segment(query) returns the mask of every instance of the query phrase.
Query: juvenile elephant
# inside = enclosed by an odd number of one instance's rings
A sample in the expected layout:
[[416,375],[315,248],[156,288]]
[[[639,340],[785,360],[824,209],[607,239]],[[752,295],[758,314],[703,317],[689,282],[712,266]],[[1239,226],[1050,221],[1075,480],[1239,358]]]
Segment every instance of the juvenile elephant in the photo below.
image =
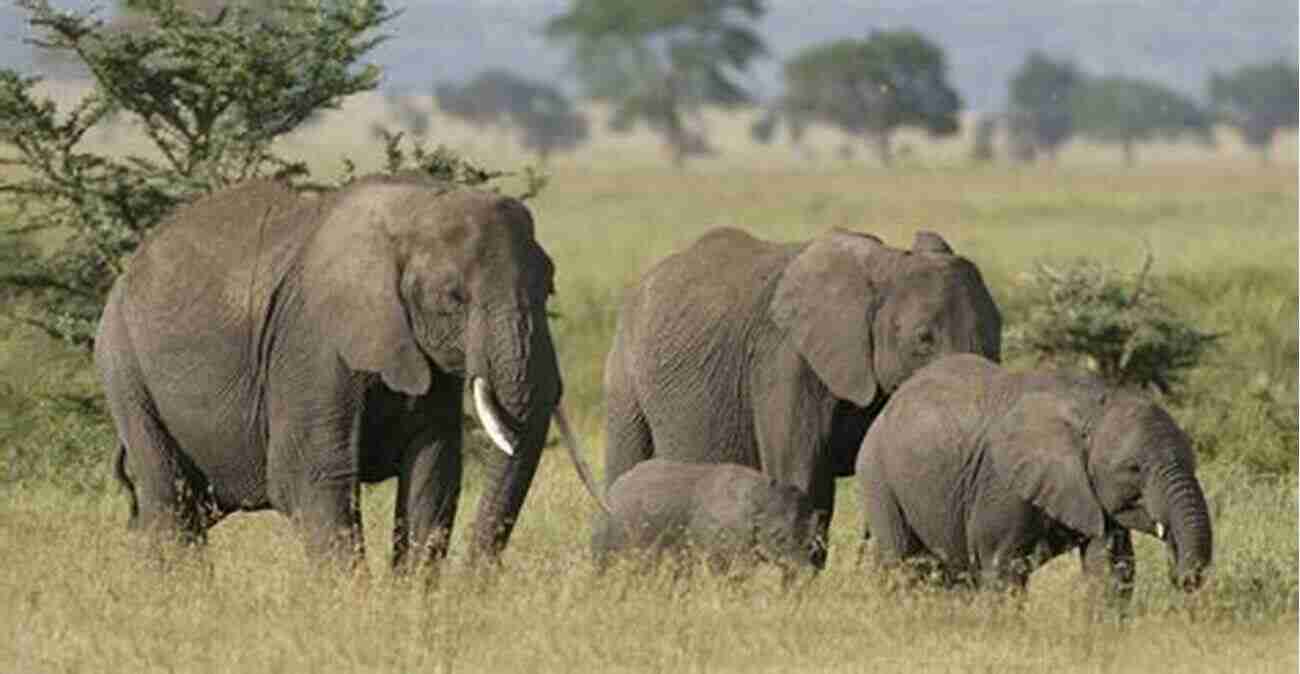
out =
[[1023,586],[1035,566],[1070,549],[1079,548],[1085,573],[1111,576],[1111,588],[1124,592],[1134,574],[1130,530],[1145,532],[1166,541],[1172,557],[1171,578],[1179,588],[1197,588],[1212,557],[1212,530],[1208,507],[1195,474],[1195,458],[1188,438],[1163,409],[1139,395],[1110,388],[1091,376],[1060,372],[1010,373],[976,355],[959,355],[940,360],[919,371],[897,391],[867,434],[858,458],[857,471],[871,532],[885,566],[913,558],[936,561],[948,578],[963,576],[970,584]]
[[687,249],[660,261],[626,297],[605,370],[607,413],[606,486],[651,456],[703,463],[734,463],[755,468],[808,494],[819,512],[819,537],[825,539],[833,509],[835,477],[851,475],[863,434],[889,394],[918,367],[945,353],[975,352],[996,360],[1000,354],[1001,317],[977,269],[934,233],[919,232],[911,251],[889,247],[873,236],[836,229],[806,243],[781,244],[762,241],[734,228],[711,231]]
[[506,456],[488,476],[474,529],[472,551],[494,556],[506,544],[537,467],[550,420],[561,394],[561,378],[545,312],[554,266],[535,238],[529,211],[517,200],[413,176],[365,178],[335,193],[309,199],[274,181],[253,182],[186,206],[140,248],[110,293],[94,351],[120,441],[115,472],[131,493],[131,525],[201,543],[209,527],[232,511],[274,508],[296,520],[314,556],[357,561],[362,551],[359,484],[398,477],[393,547],[397,568],[445,556],[457,508],[462,471],[461,438],[463,381],[470,381],[478,417]]
[[606,494],[610,512],[598,515],[593,532],[593,551],[598,567],[606,566],[611,557],[634,550],[654,561],[666,553],[682,554],[696,553],[707,559],[716,571],[725,571],[733,561],[760,560],[777,564],[791,574],[801,567],[811,568],[817,547],[813,507],[805,494],[793,486],[780,484],[755,469],[733,464],[696,464],[654,459],[640,463],[618,478]]

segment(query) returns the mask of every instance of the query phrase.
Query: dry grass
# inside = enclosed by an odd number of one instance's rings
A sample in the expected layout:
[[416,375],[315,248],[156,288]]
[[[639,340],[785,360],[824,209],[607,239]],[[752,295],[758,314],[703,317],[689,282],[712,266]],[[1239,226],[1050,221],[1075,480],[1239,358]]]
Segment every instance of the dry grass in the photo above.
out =
[[[586,552],[590,504],[558,451],[545,458],[499,575],[487,579],[468,572],[461,556],[478,478],[472,470],[452,557],[438,587],[425,591],[391,579],[385,566],[393,486],[366,490],[370,575],[364,582],[320,577],[309,567],[288,523],[277,515],[236,516],[217,528],[204,560],[160,571],[123,534],[122,498],[33,481],[0,489],[0,655],[0,672],[575,671],[863,671],[946,672],[1295,671],[1297,666],[1297,504],[1295,480],[1261,481],[1228,464],[1210,465],[1203,475],[1216,524],[1216,564],[1210,585],[1192,598],[1174,593],[1163,579],[1163,550],[1139,536],[1139,585],[1128,617],[1090,615],[1079,587],[1076,558],[1062,558],[1036,574],[1024,600],[934,592],[888,593],[854,559],[862,521],[854,482],[842,480],[829,570],[799,592],[783,593],[771,576],[740,585],[699,577],[684,586],[664,577],[594,576]],[[1055,168],[965,167],[966,140],[922,145],[895,171],[834,159],[835,137],[815,136],[818,158],[803,160],[783,145],[765,149],[747,144],[745,119],[715,120],[725,155],[691,164],[684,174],[667,170],[651,137],[608,138],[553,163],[554,183],[533,205],[540,236],[559,266],[555,330],[566,378],[567,403],[599,464],[600,374],[622,291],[650,265],[713,225],[732,223],[773,239],[802,239],[833,225],[871,231],[904,246],[918,227],[936,230],[979,264],[1005,312],[1016,313],[1018,275],[1036,260],[1089,255],[1135,269],[1148,245],[1157,257],[1156,275],[1175,289],[1178,306],[1210,330],[1230,332],[1216,362],[1204,371],[1230,395],[1259,372],[1283,382],[1294,397],[1296,374],[1296,173],[1294,137],[1277,152],[1289,160],[1265,169],[1227,141],[1214,156],[1197,147],[1173,146],[1143,151],[1144,165],[1123,171],[1110,151],[1073,145]],[[91,389],[94,378],[58,347],[19,330],[0,330],[0,396]],[[320,167],[333,168],[336,155],[378,156],[366,129],[376,116],[390,115],[375,98],[359,99],[354,109],[285,144]],[[508,139],[439,120],[434,127],[446,142],[495,166],[513,167],[523,160]],[[79,447],[100,437],[61,425],[78,417],[39,410],[27,435],[52,445]]]
[[1216,580],[1191,600],[1173,593],[1164,580],[1160,546],[1140,539],[1139,585],[1129,617],[1091,615],[1079,586],[1076,559],[1064,557],[1038,572],[1024,600],[923,591],[889,594],[854,560],[851,531],[861,527],[856,495],[845,493],[832,566],[803,590],[783,593],[774,577],[762,576],[742,586],[700,577],[685,585],[666,577],[595,576],[585,552],[587,502],[558,453],[546,461],[501,575],[488,579],[470,574],[457,557],[434,590],[425,591],[391,579],[382,564],[391,488],[369,490],[367,513],[372,574],[364,581],[317,577],[308,566],[286,521],[273,515],[245,516],[218,527],[204,563],[188,563],[162,573],[122,536],[119,501],[69,502],[64,494],[35,491],[8,495],[0,519],[0,601],[10,609],[0,619],[0,670],[20,672],[101,671],[260,672],[267,671],[857,671],[954,672],[987,671],[1138,672],[1296,671],[1296,582],[1273,577],[1295,570],[1294,488],[1248,494],[1227,488],[1233,474],[1209,481],[1213,501],[1232,504],[1218,518],[1219,558]]

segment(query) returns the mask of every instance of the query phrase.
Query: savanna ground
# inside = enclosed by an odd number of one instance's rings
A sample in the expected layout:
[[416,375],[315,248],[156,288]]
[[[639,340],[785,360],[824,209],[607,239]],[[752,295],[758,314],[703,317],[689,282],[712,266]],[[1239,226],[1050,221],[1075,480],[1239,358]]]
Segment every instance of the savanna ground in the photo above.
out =
[[[1215,519],[1216,563],[1206,587],[1192,597],[1174,593],[1165,579],[1164,551],[1157,541],[1138,535],[1139,582],[1127,614],[1089,612],[1073,555],[1039,570],[1022,600],[934,591],[886,592],[856,560],[863,522],[854,480],[841,481],[828,570],[798,591],[783,593],[773,573],[739,585],[704,576],[682,585],[665,576],[594,575],[586,551],[591,504],[561,451],[547,452],[499,574],[486,579],[464,568],[465,526],[474,517],[480,461],[471,461],[451,560],[436,587],[426,590],[392,580],[386,567],[393,489],[386,484],[364,490],[370,577],[342,582],[314,574],[286,521],[273,514],[234,516],[214,529],[205,561],[160,570],[124,537],[125,501],[108,479],[112,429],[95,416],[96,379],[86,357],[14,323],[0,322],[0,610],[0,672],[129,671],[228,672],[297,671],[1080,671],[1295,671],[1297,666],[1297,512],[1294,427],[1297,375],[1297,178],[1293,137],[1268,167],[1236,148],[1162,147],[1134,169],[1121,168],[1117,151],[1075,146],[1054,167],[970,166],[961,158],[969,143],[921,144],[897,169],[885,171],[867,161],[749,146],[736,123],[721,130],[725,154],[674,173],[646,138],[599,144],[553,162],[553,184],[532,203],[540,237],[559,267],[554,327],[566,379],[566,402],[600,470],[601,372],[623,289],[658,259],[715,225],[731,223],[776,240],[805,238],[830,226],[854,227],[906,246],[917,228],[934,229],[979,265],[1011,325],[1027,302],[1022,275],[1035,264],[1087,255],[1135,271],[1148,248],[1155,256],[1154,276],[1177,309],[1206,330],[1226,333],[1210,360],[1193,373],[1174,412],[1198,441],[1202,478]],[[321,167],[335,167],[332,151],[356,156],[366,129],[325,124],[295,146]],[[459,131],[448,141],[496,166],[517,165],[506,140]]]

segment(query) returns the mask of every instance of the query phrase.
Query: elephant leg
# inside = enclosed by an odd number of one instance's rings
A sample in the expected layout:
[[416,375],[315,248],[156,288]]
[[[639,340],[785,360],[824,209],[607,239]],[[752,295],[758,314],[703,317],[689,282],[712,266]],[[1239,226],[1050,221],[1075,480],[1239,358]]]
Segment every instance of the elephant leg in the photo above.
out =
[[303,534],[309,556],[341,570],[356,572],[362,568],[364,557],[364,542],[360,506],[360,482],[354,478],[339,477],[315,480],[300,487],[294,514],[294,521]]
[[395,508],[393,540],[393,567],[399,574],[434,565],[446,557],[456,515],[462,476],[461,430],[457,413],[454,428],[443,428],[423,434],[402,457]]
[[1131,598],[1135,576],[1135,560],[1130,531],[1120,528],[1116,528],[1107,531],[1102,537],[1091,539],[1079,548],[1083,574],[1098,583],[1103,584],[1102,596],[1107,603],[1125,603]]
[[928,575],[928,571],[923,573],[919,564],[913,566],[927,555],[927,550],[906,521],[901,507],[890,489],[876,480],[863,476],[862,481],[866,519],[871,525],[869,535],[864,525],[864,546],[868,535],[875,540],[877,567],[888,574],[901,570],[910,570],[913,576],[908,581],[918,581],[917,575]]
[[983,543],[973,540],[972,547],[976,549],[980,563],[978,569],[979,577],[974,579],[981,588],[996,591],[1006,591],[1018,593],[1024,590],[1032,571],[1054,555],[1048,544],[1033,541],[1032,537],[1019,530],[1014,529],[1000,537],[986,536]]
[[650,459],[654,453],[652,434],[646,417],[639,404],[628,380],[618,363],[620,353],[616,350],[610,354],[605,382],[607,411],[606,425],[605,477],[604,484],[607,492],[616,479],[640,462]]
[[812,481],[812,487],[808,493],[814,510],[815,524],[814,532],[816,547],[811,557],[811,561],[815,569],[822,570],[826,565],[828,554],[830,525],[834,514],[836,489],[835,478],[828,469],[816,474]]
[[178,542],[184,545],[203,545],[210,514],[216,519],[206,479],[184,456],[175,440],[162,423],[149,395],[140,385],[109,377],[106,383],[110,411],[118,430],[121,444],[116,469],[119,478],[129,491],[132,503],[128,529],[147,533],[159,543]]
[[363,567],[364,545],[360,507],[360,460],[361,395],[351,389],[336,391],[333,398],[300,401],[295,405],[283,405],[281,416],[271,418],[267,469],[272,504],[281,512],[289,515],[303,536],[309,556],[341,570],[356,571]]
[[807,494],[812,504],[816,520],[815,533],[820,544],[811,559],[816,569],[823,569],[826,563],[830,527],[834,512],[836,487],[833,459],[830,455],[829,444],[836,402],[824,385],[807,370],[799,354],[792,349],[786,349],[773,356],[773,362],[753,374],[751,387],[762,394],[755,394],[754,423],[762,472],[778,481],[797,487]]

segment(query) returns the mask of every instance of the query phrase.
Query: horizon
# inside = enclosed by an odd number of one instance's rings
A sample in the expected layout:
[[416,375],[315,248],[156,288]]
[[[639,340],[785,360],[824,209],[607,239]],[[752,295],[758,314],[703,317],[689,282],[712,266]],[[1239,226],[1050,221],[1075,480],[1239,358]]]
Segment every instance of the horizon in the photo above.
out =
[[[1297,59],[1297,4],[1275,0],[1249,2],[1153,0],[1134,7],[1132,3],[1075,1],[1047,8],[1026,0],[993,3],[942,3],[935,0],[819,3],[811,6],[791,0],[769,0],[767,12],[756,26],[770,52],[740,78],[760,102],[779,93],[779,64],[803,47],[836,39],[866,35],[876,29],[914,28],[939,44],[947,55],[951,80],[969,111],[991,111],[1004,106],[1007,80],[1032,49],[1071,60],[1090,75],[1125,75],[1158,81],[1202,101],[1209,75],[1251,63]],[[388,26],[392,38],[375,49],[372,61],[384,68],[383,90],[392,93],[431,93],[435,82],[464,82],[487,68],[504,68],[530,78],[559,84],[569,94],[577,93],[567,50],[542,38],[541,26],[568,6],[567,0],[473,0],[466,2],[439,1],[392,4],[403,13]],[[34,49],[23,42],[26,35],[22,11],[8,4],[0,8],[0,56],[13,68],[33,74]],[[58,7],[82,10],[98,4],[87,0],[55,2]],[[56,78],[69,76],[66,68],[54,68],[41,74]]]

